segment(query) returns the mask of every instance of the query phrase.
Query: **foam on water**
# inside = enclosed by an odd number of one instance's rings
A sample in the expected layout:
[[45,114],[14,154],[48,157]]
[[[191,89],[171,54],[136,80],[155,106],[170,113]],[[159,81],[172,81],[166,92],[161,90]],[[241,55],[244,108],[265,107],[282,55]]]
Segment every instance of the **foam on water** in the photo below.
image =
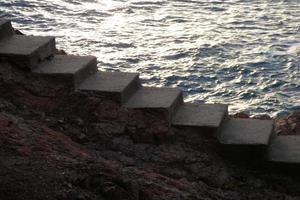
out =
[[300,109],[300,10],[300,0],[216,0],[212,1],[200,0],[43,0],[0,0],[0,16],[9,18],[13,21],[13,25],[27,34],[52,35],[57,37],[58,47],[66,49],[68,53],[79,54],[92,54],[98,57],[100,69],[105,70],[140,72],[145,84],[159,86],[177,86],[184,90],[188,100],[215,103],[228,103],[232,112],[245,111],[251,114],[265,114],[280,115]]

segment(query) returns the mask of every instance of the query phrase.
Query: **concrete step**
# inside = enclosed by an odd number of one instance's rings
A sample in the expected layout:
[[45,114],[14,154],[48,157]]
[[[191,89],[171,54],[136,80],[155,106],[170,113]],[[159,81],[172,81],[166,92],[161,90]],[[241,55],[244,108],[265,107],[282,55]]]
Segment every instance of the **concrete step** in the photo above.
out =
[[221,128],[221,130],[218,136],[219,142],[223,145],[230,151],[255,151],[260,153],[265,150],[269,143],[269,141],[273,131],[273,121],[271,120],[244,119],[238,119],[230,118],[224,122]]
[[97,73],[91,76],[84,81],[79,85],[77,89],[81,91],[103,95],[107,97],[117,101],[121,103],[123,103],[140,87],[139,74],[135,73],[113,72],[97,72]]
[[125,104],[126,108],[139,109],[150,109],[159,111],[163,111],[170,120],[172,115],[173,114],[174,114],[176,109],[183,103],[182,91],[177,88],[169,88],[165,87],[161,88],[157,87],[141,87]]
[[96,57],[90,56],[85,56],[63,55],[58,55],[50,59],[45,61],[39,64],[37,68],[32,70],[34,71],[33,72],[47,77],[51,77],[64,81],[71,82],[73,86],[77,87],[80,83],[88,77],[97,72],[97,61]]
[[276,136],[271,139],[270,144],[268,150],[267,158],[268,160],[269,161],[281,164],[285,163],[286,164],[295,164],[299,165],[300,163],[300,136],[298,135],[291,135],[287,136]]
[[0,19],[0,39],[14,35],[14,31],[10,21],[5,19]]
[[179,107],[179,108],[174,117],[172,121],[172,125],[178,126],[197,127],[209,128],[214,129],[218,129],[220,126],[223,120],[228,114],[228,106],[223,104],[214,104],[186,103]]
[[32,69],[36,67],[38,63],[44,60],[54,54],[55,50],[55,38],[53,37],[31,36],[19,35],[12,35],[11,37],[7,37],[1,40],[0,41],[0,59],[9,61],[20,65],[20,67],[26,68],[30,68]]

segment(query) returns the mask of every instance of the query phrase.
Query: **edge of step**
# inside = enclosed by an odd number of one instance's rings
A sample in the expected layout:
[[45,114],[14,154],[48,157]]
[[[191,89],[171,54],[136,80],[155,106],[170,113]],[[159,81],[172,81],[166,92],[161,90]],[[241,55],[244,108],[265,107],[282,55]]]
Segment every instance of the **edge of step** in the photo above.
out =
[[92,56],[87,56],[67,55],[57,55],[50,59],[45,61],[41,63],[35,69],[31,70],[36,74],[47,77],[51,77],[60,80],[64,81],[69,80],[71,81],[74,87],[76,87],[87,78],[93,74],[97,72],[97,61],[96,57]]
[[0,57],[5,60],[18,64],[21,68],[25,68],[34,69],[41,62],[54,55],[56,48],[55,41],[55,37],[49,36],[43,36],[21,35],[12,35],[11,37],[7,37],[0,41]]
[[0,19],[0,40],[6,37],[7,37],[11,36],[15,34],[10,20],[4,19]]
[[77,90],[93,94],[99,95],[103,95],[111,99],[115,100],[121,104],[127,101],[129,97],[137,91],[141,86],[139,77],[139,73],[117,72],[109,72],[99,71],[86,79],[79,85],[78,84]]
[[124,105],[126,107],[132,109],[144,109],[148,110],[149,109],[158,111],[162,111],[165,114],[169,121],[170,121],[173,115],[178,107],[183,104],[183,97],[182,92],[179,88],[165,87],[140,87],[128,100]]
[[265,158],[265,153],[269,144],[271,138],[273,134],[274,124],[273,120],[246,119],[237,118],[233,118],[227,117],[224,121],[222,125],[217,134],[217,137],[219,145],[219,153],[231,159],[244,159],[244,158],[257,160],[257,159],[261,160]]
[[280,136],[275,136],[271,139],[267,154],[267,160],[270,162],[281,164],[286,164],[299,165],[300,163],[300,136],[298,135],[284,135]]
[[211,128],[216,129],[220,127],[223,121],[228,115],[228,105],[224,104],[214,104],[194,103],[185,103],[179,107],[178,110],[172,120],[172,125],[177,126],[196,127]]
[[274,124],[273,120],[248,119],[234,118],[228,118],[223,124],[222,129],[220,132],[219,139],[220,143],[226,145],[263,145],[265,146],[269,144],[270,139],[273,132]]
[[273,132],[274,124],[273,120],[246,119],[232,118],[228,118],[223,124],[220,132],[218,136],[219,142],[224,145],[230,145],[253,146],[268,146],[271,136]]

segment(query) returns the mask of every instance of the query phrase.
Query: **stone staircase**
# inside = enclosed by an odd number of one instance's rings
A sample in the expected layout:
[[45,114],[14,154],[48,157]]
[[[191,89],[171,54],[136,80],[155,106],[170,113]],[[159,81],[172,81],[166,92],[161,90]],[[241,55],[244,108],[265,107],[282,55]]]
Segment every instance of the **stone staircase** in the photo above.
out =
[[225,151],[236,152],[242,152],[246,149],[251,152],[259,152],[261,156],[271,162],[282,163],[291,163],[296,164],[300,163],[300,138],[296,136],[276,136],[272,134],[273,130],[273,120],[233,119],[228,116],[228,106],[220,104],[212,104],[184,103],[182,92],[179,88],[157,87],[143,87],[140,81],[138,73],[109,72],[98,71],[96,58],[92,56],[55,55],[55,38],[51,37],[30,36],[18,35],[15,34],[10,21],[4,19],[0,19],[0,61],[8,61],[30,70],[35,74],[42,77],[51,77],[65,82],[78,91],[93,94],[98,94],[113,99],[118,102],[123,106],[132,109],[144,109],[163,112],[171,126],[182,127],[190,127],[197,128],[200,135],[202,130],[211,130]]

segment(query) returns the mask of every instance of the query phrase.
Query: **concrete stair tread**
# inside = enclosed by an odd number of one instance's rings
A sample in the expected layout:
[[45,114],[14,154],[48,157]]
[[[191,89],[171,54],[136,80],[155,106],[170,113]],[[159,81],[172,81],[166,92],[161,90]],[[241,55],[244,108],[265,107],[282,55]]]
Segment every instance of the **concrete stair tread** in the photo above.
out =
[[2,18],[0,18],[0,27],[7,23],[10,23],[10,21],[6,19]]
[[220,126],[224,118],[227,114],[228,112],[228,106],[223,104],[210,104],[190,103],[186,103],[181,106],[180,106],[173,119],[172,121],[172,125],[183,126],[204,127],[217,128]]
[[52,77],[58,80],[59,79],[68,83],[69,79],[73,86],[77,87],[80,83],[88,77],[97,72],[97,61],[96,57],[90,56],[84,56],[64,55],[57,55],[51,59],[45,61],[41,63],[34,69],[32,71],[37,74],[49,77]]
[[5,19],[0,19],[0,39],[10,36],[14,34],[14,30],[13,29],[10,21]]
[[55,38],[46,36],[34,36],[16,35],[12,35],[12,36],[4,38],[0,40],[0,59],[15,63],[21,68],[25,68],[34,69],[38,64],[54,54],[55,50]]
[[269,144],[269,142],[273,129],[273,121],[271,120],[244,119],[236,119],[232,118],[228,120],[227,120],[222,127],[222,129],[219,136],[219,140],[221,144],[230,145],[250,145],[265,146]]
[[4,24],[8,22],[10,20],[2,19],[0,17],[0,27]]
[[78,88],[80,90],[96,91],[105,92],[123,92],[128,86],[131,82],[138,78],[139,74],[135,73],[117,72],[97,72],[97,73],[91,76],[84,81]]
[[174,103],[175,102],[182,98],[182,92],[178,88],[174,88],[160,87],[162,88],[156,87],[142,87],[126,102],[125,106],[129,108],[166,108],[168,109],[172,107]]
[[24,56],[28,56],[39,50],[39,48],[46,45],[55,39],[53,38],[55,37],[43,36],[33,36],[17,35],[13,35],[13,36],[0,40],[0,56],[5,55],[13,55],[11,56],[17,55]]
[[33,70],[33,72],[43,74],[51,74],[55,75],[60,74],[75,74],[79,72],[81,70],[87,65],[91,62],[95,60],[96,58],[92,56],[84,56],[64,55],[58,55],[53,58],[54,59],[48,60],[40,64],[37,68]]
[[267,159],[270,161],[279,163],[300,164],[300,136],[294,135],[290,135],[286,136],[277,136],[272,138],[269,145]]

